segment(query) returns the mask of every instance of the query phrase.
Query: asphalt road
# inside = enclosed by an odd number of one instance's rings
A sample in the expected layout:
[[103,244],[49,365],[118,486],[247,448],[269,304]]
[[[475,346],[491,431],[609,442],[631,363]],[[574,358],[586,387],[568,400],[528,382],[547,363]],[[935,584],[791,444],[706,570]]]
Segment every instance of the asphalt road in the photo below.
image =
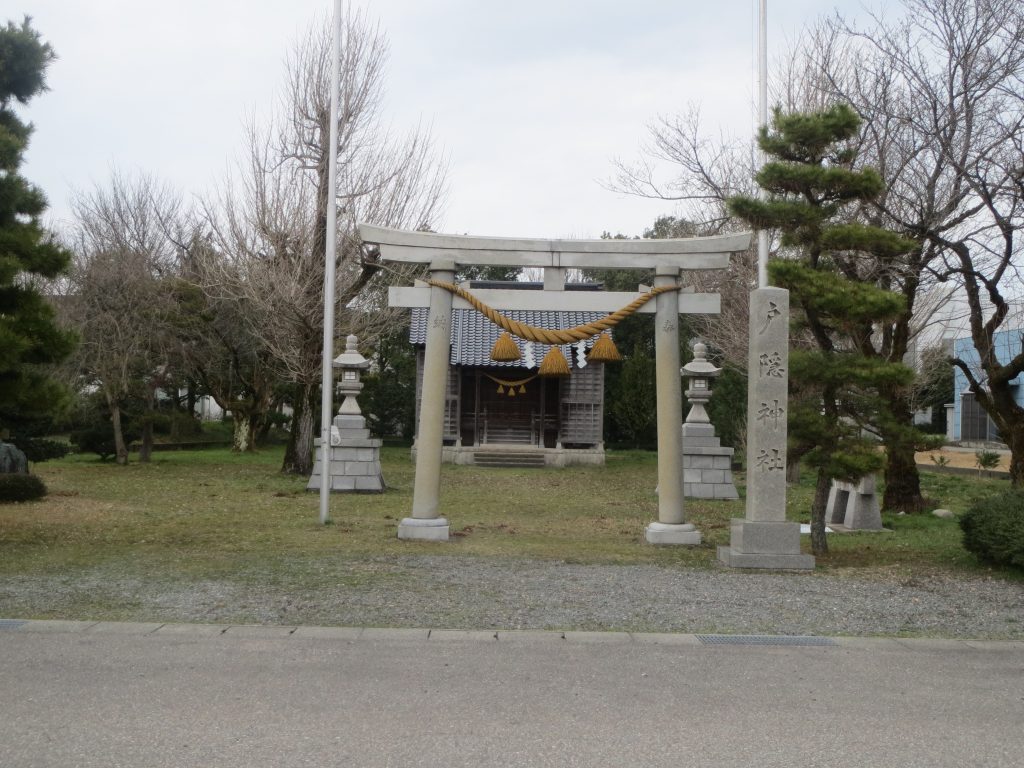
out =
[[674,766],[858,766],[1021,766],[1024,753],[1024,643],[837,638],[835,646],[709,645],[694,635],[634,635],[611,633],[457,632],[387,630],[31,622],[0,627],[0,767],[125,767],[388,766]]

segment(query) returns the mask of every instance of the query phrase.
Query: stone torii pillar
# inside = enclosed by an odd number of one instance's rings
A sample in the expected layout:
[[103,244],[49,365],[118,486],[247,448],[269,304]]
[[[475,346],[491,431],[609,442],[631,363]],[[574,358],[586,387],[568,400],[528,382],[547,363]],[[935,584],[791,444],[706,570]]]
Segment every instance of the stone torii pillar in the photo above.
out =
[[[382,261],[429,264],[433,278],[450,282],[458,265],[539,267],[548,270],[587,268],[656,269],[656,285],[678,285],[681,270],[725,269],[730,253],[747,249],[751,234],[669,240],[535,240],[473,237],[397,230],[359,224],[362,242],[379,247]],[[446,386],[450,354],[451,309],[470,307],[468,303],[435,286],[391,287],[389,306],[429,308],[421,405],[417,442],[417,462],[412,515],[400,521],[398,537],[406,539],[447,540],[449,523],[440,513],[440,479]],[[682,487],[681,386],[679,372],[678,314],[683,313],[715,314],[721,310],[719,295],[666,291],[638,311],[656,313],[657,385],[659,438],[659,519],[646,528],[648,542],[670,544],[698,544],[701,537],[692,524],[686,523]],[[636,298],[635,292],[568,292],[553,290],[560,281],[551,279],[542,291],[474,290],[474,295],[496,310],[616,311]]]
[[[452,294],[440,288],[429,287],[430,296],[417,449],[412,516],[403,519],[399,525],[398,538],[405,539],[448,540],[449,526],[447,519],[439,514],[440,486],[445,408],[445,393],[449,370]],[[454,262],[438,260],[430,263],[431,279],[448,282],[454,280]]]
[[[694,525],[685,522],[682,463],[682,433],[679,426],[682,421],[681,389],[678,323],[678,307],[674,307],[675,295],[668,292],[656,296],[655,338],[656,370],[658,468],[658,521],[650,523],[644,531],[647,542],[658,544],[700,544],[701,535]],[[656,272],[655,287],[677,285],[680,269],[661,266]]]

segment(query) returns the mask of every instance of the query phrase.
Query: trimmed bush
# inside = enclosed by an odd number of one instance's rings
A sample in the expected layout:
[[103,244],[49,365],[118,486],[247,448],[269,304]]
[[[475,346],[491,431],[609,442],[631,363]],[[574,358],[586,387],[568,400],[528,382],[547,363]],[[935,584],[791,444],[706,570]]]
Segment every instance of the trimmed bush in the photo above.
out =
[[990,498],[977,501],[959,519],[962,530],[964,547],[982,560],[999,565],[1006,565],[1024,568],[1024,491],[1013,490]]
[[2,473],[0,477],[0,503],[27,501],[37,499],[46,495],[47,490],[42,480],[35,475],[15,473]]
[[[201,422],[192,414],[182,411],[174,411],[167,415],[167,433],[172,440],[181,440],[198,437],[202,435],[203,431]],[[159,434],[161,433],[156,422],[153,429]]]
[[[115,454],[115,444],[111,426],[109,422],[105,424],[101,422],[77,430],[71,433],[70,439],[80,452],[95,453],[104,461]],[[129,437],[125,436],[126,442]]]
[[12,441],[25,453],[29,462],[42,462],[53,459],[61,459],[71,451],[71,446],[66,443],[54,440],[41,438],[17,438]]

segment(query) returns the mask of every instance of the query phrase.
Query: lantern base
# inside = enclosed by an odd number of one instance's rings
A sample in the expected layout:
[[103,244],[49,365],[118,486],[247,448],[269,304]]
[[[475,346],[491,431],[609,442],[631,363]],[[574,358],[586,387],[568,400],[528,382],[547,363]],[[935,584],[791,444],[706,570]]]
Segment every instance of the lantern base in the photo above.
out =
[[[381,439],[366,438],[364,439],[348,439],[330,448],[330,477],[329,488],[332,493],[380,493],[387,489],[381,471],[379,455]],[[316,492],[320,490],[322,469],[322,447],[319,440],[315,440],[316,458],[312,474],[307,484],[307,491]]]
[[[365,418],[361,415],[339,413],[333,420],[331,429],[330,466],[329,490],[334,493],[382,493],[386,488],[380,467],[380,448],[383,442],[378,438],[371,438],[369,430],[365,426]],[[319,491],[321,484],[323,449],[320,439],[314,439],[316,458],[312,474],[307,485],[307,491]]]

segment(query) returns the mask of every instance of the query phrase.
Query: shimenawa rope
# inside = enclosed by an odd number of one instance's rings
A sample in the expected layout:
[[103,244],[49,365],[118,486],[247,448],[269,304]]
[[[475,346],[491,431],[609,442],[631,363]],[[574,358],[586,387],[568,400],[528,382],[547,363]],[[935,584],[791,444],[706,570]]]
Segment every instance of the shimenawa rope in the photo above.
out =
[[444,289],[468,302],[475,309],[504,330],[518,337],[537,343],[552,345],[567,344],[587,339],[613,327],[636,311],[651,299],[664,292],[682,290],[678,285],[656,287],[641,295],[625,306],[595,321],[568,329],[555,330],[542,328],[513,320],[485,304],[467,291],[453,284],[432,279],[426,281],[429,285]]

